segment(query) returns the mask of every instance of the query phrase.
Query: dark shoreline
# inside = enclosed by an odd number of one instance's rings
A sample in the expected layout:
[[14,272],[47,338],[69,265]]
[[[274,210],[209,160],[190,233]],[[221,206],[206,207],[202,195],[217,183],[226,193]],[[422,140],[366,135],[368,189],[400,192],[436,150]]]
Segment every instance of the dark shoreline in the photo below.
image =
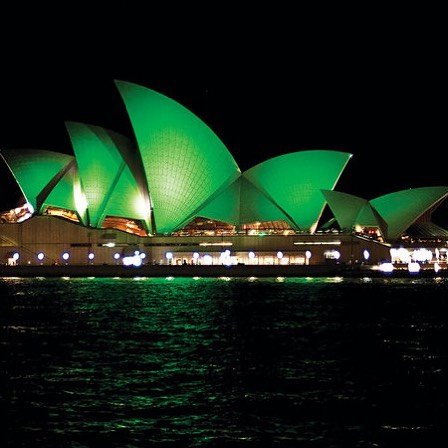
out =
[[225,266],[221,265],[205,266],[184,265],[178,266],[156,265],[146,265],[139,267],[127,267],[120,265],[62,265],[22,266],[0,266],[0,277],[170,277],[294,277],[327,277],[336,276],[357,278],[361,277],[384,278],[423,278],[448,277],[448,270],[444,269],[436,273],[431,269],[422,270],[416,274],[411,274],[405,269],[396,270],[391,273],[384,273],[365,266],[331,265],[314,265],[310,266],[296,265],[275,266],[243,265]]

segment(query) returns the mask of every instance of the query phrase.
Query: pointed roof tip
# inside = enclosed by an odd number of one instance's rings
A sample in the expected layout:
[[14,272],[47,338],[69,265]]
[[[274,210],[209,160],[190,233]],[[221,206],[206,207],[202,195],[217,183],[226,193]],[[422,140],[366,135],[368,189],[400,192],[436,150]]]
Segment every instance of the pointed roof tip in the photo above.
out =
[[148,93],[162,97],[164,100],[168,100],[175,103],[177,106],[181,106],[184,109],[196,116],[193,112],[186,107],[175,99],[168,95],[145,85],[141,84],[138,82],[129,81],[125,80],[121,80],[115,79],[114,82],[116,87],[121,95],[127,94],[129,90],[135,89],[139,89],[144,90]]
[[130,86],[131,85],[133,84],[128,81],[126,81],[119,79],[114,79],[113,82],[120,95],[124,94],[123,93],[123,90]]
[[410,191],[414,191],[418,190],[422,191],[424,190],[428,191],[433,190],[445,189],[446,191],[447,192],[443,194],[448,194],[448,185],[437,185],[433,186],[413,187],[406,188],[401,190],[397,190],[375,197],[369,201],[373,201],[387,196],[395,195],[401,193],[405,193]]
[[104,127],[92,124],[79,121],[67,120],[69,121],[65,121],[64,123],[67,129],[70,130],[70,128],[77,128],[75,127],[82,128],[92,128],[105,129]]
[[118,89],[122,86],[127,85],[136,84],[129,81],[118,79],[114,79],[113,81],[115,85]]
[[85,131],[85,130],[96,131],[101,130],[99,131],[104,131],[110,134],[111,133],[119,135],[122,135],[112,130],[99,125],[77,121],[73,121],[69,120],[71,121],[65,121],[64,123],[68,132],[71,133],[72,131],[74,132]]
[[67,130],[71,127],[82,125],[86,125],[84,123],[77,121],[70,120],[66,120],[65,122],[64,120],[64,124]]
[[64,122],[66,129],[67,133],[68,133],[70,138],[72,138],[74,134],[76,134],[80,132],[85,132],[86,129],[90,129],[92,125],[89,125],[85,123],[78,121],[73,121],[69,120],[71,121],[66,121]]
[[114,130],[105,127],[100,125],[82,122],[80,121],[65,121],[64,123],[67,130],[70,135],[72,132],[76,133],[81,131],[84,132],[87,130],[95,132],[104,132],[112,136],[117,136],[121,138],[125,138],[128,139],[128,137]]

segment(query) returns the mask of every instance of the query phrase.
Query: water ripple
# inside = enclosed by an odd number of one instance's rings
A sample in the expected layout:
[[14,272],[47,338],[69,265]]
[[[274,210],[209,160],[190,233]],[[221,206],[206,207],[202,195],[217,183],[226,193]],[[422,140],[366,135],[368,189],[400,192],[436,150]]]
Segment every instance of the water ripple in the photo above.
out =
[[7,446],[83,447],[210,446],[296,446],[313,447],[436,446],[436,441],[446,436],[445,427],[448,405],[448,303],[446,299],[448,284],[444,279],[352,279],[332,278],[323,279],[301,278],[188,279],[182,278],[90,279],[0,279],[0,399]]

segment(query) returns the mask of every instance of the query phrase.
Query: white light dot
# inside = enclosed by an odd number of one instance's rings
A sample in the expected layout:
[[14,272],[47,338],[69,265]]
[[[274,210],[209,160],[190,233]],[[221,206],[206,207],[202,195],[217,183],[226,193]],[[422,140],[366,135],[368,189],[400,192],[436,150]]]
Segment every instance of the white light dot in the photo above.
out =
[[65,252],[62,254],[62,258],[65,260],[68,260],[70,256],[69,253]]
[[204,254],[203,260],[203,264],[206,265],[211,265],[213,261],[213,259],[211,255],[206,254],[205,256]]
[[167,252],[166,255],[166,259],[170,260],[173,259],[173,253],[171,252]]
[[130,266],[133,262],[134,257],[129,256],[127,257],[123,257],[122,262],[124,266]]
[[15,252],[12,256],[13,259],[17,261],[20,257],[20,254],[17,252]]
[[119,253],[115,253],[114,255],[114,259],[117,260],[120,258],[120,254]]
[[39,260],[43,260],[44,258],[44,254],[45,253],[41,252],[37,255],[37,257]]
[[386,262],[379,265],[379,270],[386,273],[391,272],[394,270],[394,267],[392,263]]
[[89,253],[88,255],[88,259],[91,260],[93,260],[95,256],[94,253]]
[[251,250],[248,254],[248,255],[250,259],[254,259],[255,257],[255,253],[252,251]]
[[416,273],[420,271],[420,267],[419,263],[415,262],[410,262],[408,265],[408,271],[411,273]]
[[283,252],[279,251],[277,253],[277,257],[278,259],[282,259],[283,257]]

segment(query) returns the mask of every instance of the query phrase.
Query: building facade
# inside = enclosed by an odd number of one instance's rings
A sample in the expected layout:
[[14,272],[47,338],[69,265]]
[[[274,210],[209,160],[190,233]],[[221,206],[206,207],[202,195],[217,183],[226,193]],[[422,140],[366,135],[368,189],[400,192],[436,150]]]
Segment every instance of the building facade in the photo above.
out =
[[270,159],[242,172],[228,149],[206,124],[177,102],[145,87],[119,81],[117,86],[126,107],[135,135],[129,138],[98,126],[72,122],[66,123],[73,150],[73,156],[43,149],[2,150],[1,155],[23,192],[23,202],[16,208],[0,214],[0,258],[4,264],[124,264],[252,265],[372,264],[391,259],[390,249],[409,243],[409,228],[427,229],[435,242],[431,250],[437,258],[445,251],[448,233],[431,222],[431,214],[448,194],[448,187],[440,186],[402,190],[369,201],[334,189],[352,155],[347,153],[322,149],[289,153]]

